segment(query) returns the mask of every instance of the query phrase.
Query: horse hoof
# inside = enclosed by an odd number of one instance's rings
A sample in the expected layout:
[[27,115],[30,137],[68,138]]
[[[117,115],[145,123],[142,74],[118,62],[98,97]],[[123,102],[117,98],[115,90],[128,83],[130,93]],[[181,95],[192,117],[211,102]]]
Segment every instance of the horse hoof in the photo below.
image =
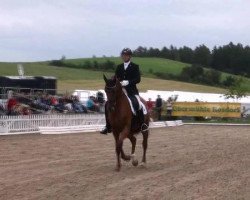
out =
[[140,165],[140,167],[146,167],[146,163],[145,162],[141,162]]
[[138,166],[138,160],[133,160],[132,162],[133,166]]
[[127,162],[130,162],[131,158],[131,156],[127,156],[123,159]]

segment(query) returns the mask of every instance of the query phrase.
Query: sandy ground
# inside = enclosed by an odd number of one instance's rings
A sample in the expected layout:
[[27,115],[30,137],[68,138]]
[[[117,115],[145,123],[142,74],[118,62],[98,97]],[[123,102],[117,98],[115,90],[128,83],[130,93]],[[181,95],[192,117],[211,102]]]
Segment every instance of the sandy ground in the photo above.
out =
[[[0,136],[0,199],[8,200],[39,199],[65,200],[78,199],[91,199],[95,200],[102,199],[114,200],[125,199],[147,199],[151,200],[164,199],[221,199],[230,200],[239,199],[250,200],[250,127],[222,127],[200,126],[183,126],[177,127],[151,130],[148,153],[148,162],[147,167],[133,167],[131,163],[123,163],[121,172],[114,172],[115,161],[114,143],[112,135],[104,136],[94,133],[90,133],[63,135],[34,135]],[[143,137],[139,134],[136,152],[138,159],[141,159],[142,151],[141,142]],[[130,143],[126,139],[125,144],[125,152],[130,152]]]

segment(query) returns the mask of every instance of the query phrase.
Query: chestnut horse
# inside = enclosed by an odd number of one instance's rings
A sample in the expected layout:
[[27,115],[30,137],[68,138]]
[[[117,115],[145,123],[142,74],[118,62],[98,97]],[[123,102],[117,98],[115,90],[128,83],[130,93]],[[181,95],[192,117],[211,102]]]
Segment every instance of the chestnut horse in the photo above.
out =
[[[116,150],[117,162],[116,169],[118,172],[121,168],[121,158],[126,161],[130,161],[132,158],[132,165],[137,166],[139,161],[135,157],[136,138],[135,134],[142,132],[143,138],[143,143],[142,141],[143,149],[143,155],[141,165],[144,165],[146,162],[146,153],[148,141],[149,130],[141,131],[141,127],[142,125],[140,119],[137,117],[133,116],[133,114],[127,97],[123,91],[123,89],[118,79],[114,78],[115,79],[107,79],[104,74],[104,79],[106,84],[105,89],[107,96],[108,101],[106,107],[108,115],[108,119],[111,125],[116,145]],[[131,155],[126,155],[123,150],[123,141],[127,138],[132,142],[132,148]],[[147,114],[144,118],[144,122],[148,127],[149,123],[149,115]],[[145,105],[145,102],[142,98],[141,100]]]

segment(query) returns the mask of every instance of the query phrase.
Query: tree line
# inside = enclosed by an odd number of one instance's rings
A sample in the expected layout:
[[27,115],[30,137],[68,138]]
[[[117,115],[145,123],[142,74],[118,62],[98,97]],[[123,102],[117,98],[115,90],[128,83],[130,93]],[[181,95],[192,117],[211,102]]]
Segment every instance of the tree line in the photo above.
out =
[[234,44],[231,42],[227,45],[221,46],[216,46],[211,50],[205,45],[200,45],[193,49],[189,47],[185,46],[178,48],[172,45],[168,48],[164,47],[161,49],[151,47],[149,48],[140,46],[133,51],[135,57],[153,57],[164,58],[182,62],[189,63],[194,65],[198,65],[220,71],[227,72],[232,74],[241,75],[246,77],[250,77],[250,46],[244,46],[240,43]]

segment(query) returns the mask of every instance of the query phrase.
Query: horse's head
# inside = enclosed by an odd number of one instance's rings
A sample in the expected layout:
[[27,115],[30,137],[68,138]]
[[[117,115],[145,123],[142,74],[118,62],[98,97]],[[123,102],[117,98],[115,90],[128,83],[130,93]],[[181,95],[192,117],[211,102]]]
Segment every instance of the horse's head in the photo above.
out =
[[121,96],[122,88],[122,87],[119,80],[115,77],[111,78],[112,79],[107,79],[107,78],[104,74],[103,77],[106,84],[105,86],[105,90],[109,104],[113,110],[116,105],[117,99]]

